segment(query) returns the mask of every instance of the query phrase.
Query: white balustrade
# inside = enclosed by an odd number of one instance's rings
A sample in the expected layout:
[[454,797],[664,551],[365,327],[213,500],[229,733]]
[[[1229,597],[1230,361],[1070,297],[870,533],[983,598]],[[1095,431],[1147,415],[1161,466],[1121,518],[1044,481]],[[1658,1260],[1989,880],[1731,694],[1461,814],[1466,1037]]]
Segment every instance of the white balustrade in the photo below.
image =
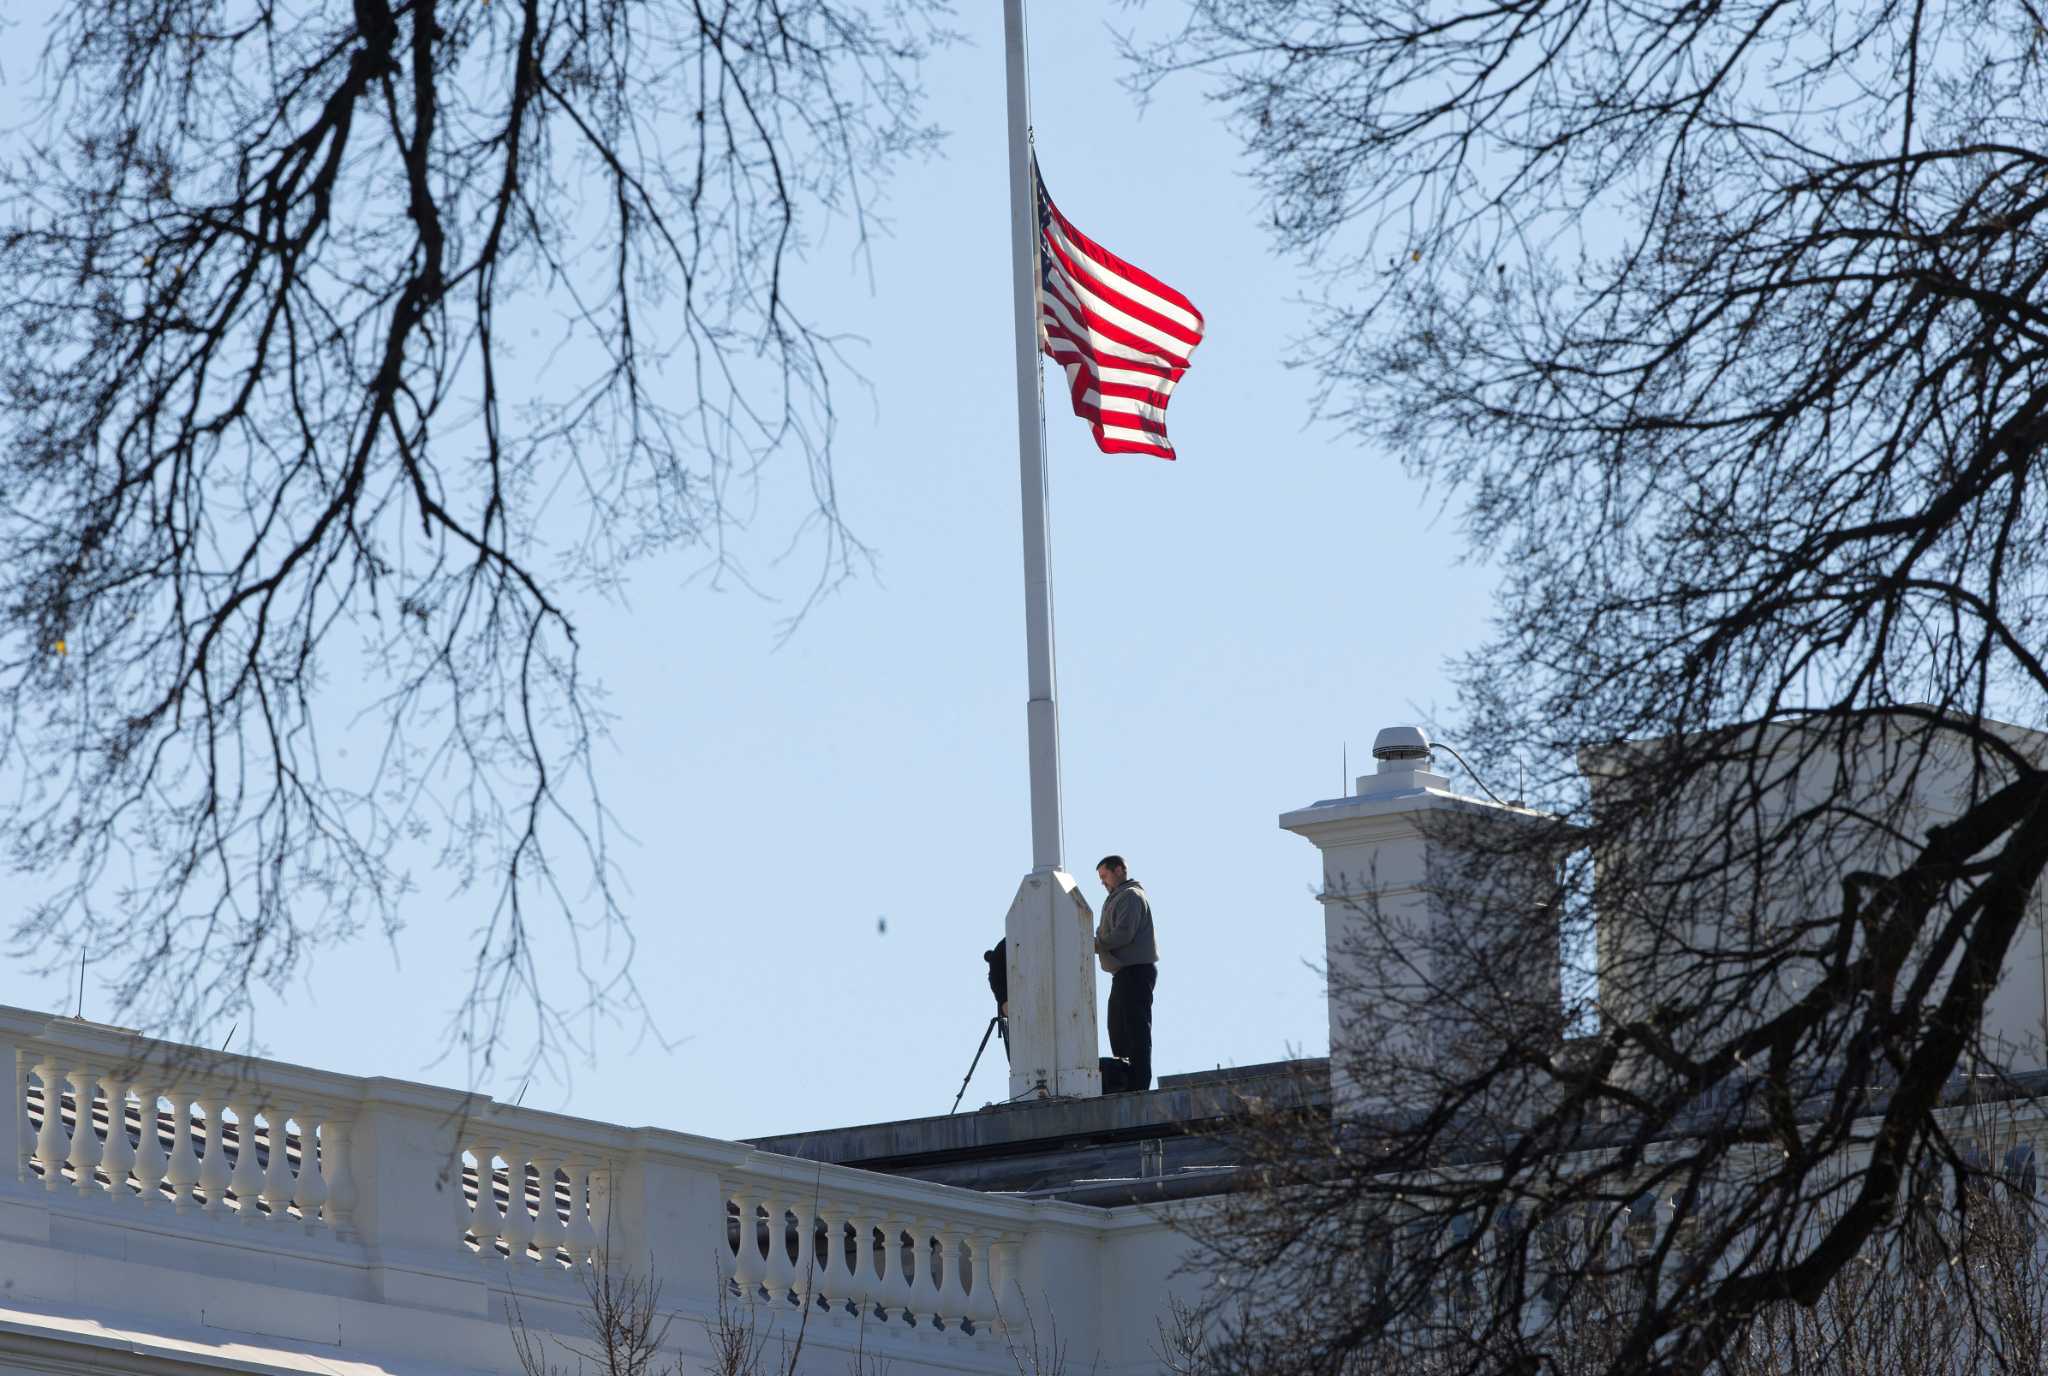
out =
[[[596,1216],[603,1206],[594,1165],[551,1145],[492,1145],[472,1134],[465,1152],[475,1163],[476,1192],[473,1201],[458,1193],[459,1230],[465,1246],[475,1245],[479,1259],[488,1263],[503,1259],[512,1263],[577,1266],[588,1263],[603,1243]],[[498,1202],[498,1160],[502,1158],[505,1195],[502,1211]]]
[[[133,1037],[53,1019],[23,1034],[24,1014],[0,1009],[0,1064],[13,1067],[16,1183],[50,1208],[85,1209],[159,1230],[266,1239],[265,1246],[389,1247],[416,1259],[444,1246],[450,1273],[474,1277],[464,1258],[551,1271],[584,1266],[599,1256],[650,1258],[675,1303],[706,1302],[700,1247],[716,1236],[724,1244],[732,1293],[790,1319],[970,1343],[995,1331],[1003,1240],[1025,1237],[1039,1205],[766,1155],[741,1146],[609,1127],[395,1081],[368,1081]],[[611,1199],[685,1201],[700,1209],[715,1195],[721,1203],[701,1233],[647,1230],[658,1211],[625,1217],[620,1239],[610,1237]],[[369,1157],[352,1163],[350,1140],[359,1123]],[[356,1233],[357,1190],[373,1191],[363,1210],[364,1237]]]
[[348,1186],[322,1179],[322,1165],[334,1169],[333,1142],[345,1136],[345,1122],[314,1107],[298,1108],[298,1165],[294,1170],[291,1132],[280,1099],[241,1071],[248,1062],[212,1057],[198,1049],[144,1043],[139,1054],[117,1043],[102,1053],[84,1055],[51,1046],[14,1049],[16,1111],[26,1127],[19,1137],[17,1176],[54,1192],[67,1181],[82,1201],[151,1209],[169,1199],[178,1213],[228,1218],[245,1225],[282,1224],[295,1213],[309,1231],[323,1222],[331,1231],[345,1215]]
[[[813,1323],[879,1321],[957,1336],[962,1340],[990,1334],[998,1320],[993,1256],[1002,1231],[981,1220],[932,1207],[904,1208],[884,1177],[855,1196],[811,1181],[728,1178],[720,1191],[737,1234],[728,1274],[741,1297],[781,1308],[791,1297],[810,1309]],[[929,1195],[938,1187],[912,1185],[912,1189]]]

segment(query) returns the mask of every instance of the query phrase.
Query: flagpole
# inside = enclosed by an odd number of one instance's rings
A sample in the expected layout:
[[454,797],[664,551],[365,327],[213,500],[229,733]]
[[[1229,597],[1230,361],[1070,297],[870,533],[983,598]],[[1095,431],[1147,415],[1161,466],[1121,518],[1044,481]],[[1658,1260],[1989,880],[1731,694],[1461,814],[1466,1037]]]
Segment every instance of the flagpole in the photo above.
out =
[[1022,506],[1026,642],[1029,688],[1027,712],[1033,872],[1061,870],[1063,842],[1060,768],[1053,649],[1053,624],[1039,330],[1038,200],[1032,158],[1023,0],[1004,0],[1019,446]]

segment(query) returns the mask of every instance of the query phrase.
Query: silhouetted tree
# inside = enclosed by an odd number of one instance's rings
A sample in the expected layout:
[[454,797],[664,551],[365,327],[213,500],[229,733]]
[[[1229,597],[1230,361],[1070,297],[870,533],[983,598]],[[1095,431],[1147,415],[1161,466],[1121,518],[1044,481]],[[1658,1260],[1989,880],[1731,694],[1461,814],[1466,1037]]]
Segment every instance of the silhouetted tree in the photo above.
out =
[[[1333,959],[1332,997],[1360,1019],[1398,981],[1457,1027],[1456,1041],[1359,1038],[1333,1053],[1370,1102],[1331,1129],[1279,1133],[1262,1162],[1274,1187],[1213,1233],[1218,1263],[1265,1298],[1229,1370],[1349,1372],[1361,1348],[1390,1340],[1456,1371],[1705,1371],[1781,1301],[1817,1303],[1853,1264],[1897,1262],[1926,1236],[1932,1198],[1998,1163],[1959,1139],[1943,1109],[1971,1076],[2043,1064],[2038,1028],[1985,1032],[1986,999],[2010,962],[2032,963],[2048,844],[2048,578],[2048,220],[2048,27],[2029,0],[1868,0],[1842,5],[1337,0],[1196,0],[1175,38],[1132,46],[1137,85],[1200,73],[1241,134],[1279,242],[1319,270],[1329,293],[1306,346],[1328,414],[1461,505],[1472,550],[1502,571],[1497,635],[1458,664],[1464,695],[1446,734],[1499,783],[1527,767],[1529,800],[1557,823],[1444,825],[1439,853],[1463,857],[1432,889],[1443,950],[1419,962],[1403,917],[1362,900]],[[1592,1347],[1561,1321],[1579,1284],[1634,1286]],[[1563,1004],[1515,970],[1562,946]],[[1560,1265],[1564,1239],[1586,1230],[1633,1240]],[[1552,892],[1480,881],[1555,866]],[[1447,1289],[1466,1297],[1466,1322],[1436,1322]],[[1374,569],[1362,567],[1360,618],[1369,626]]]
[[[0,196],[0,761],[8,779],[0,829],[25,907],[9,905],[16,950],[53,967],[94,956],[124,1019],[197,1033],[237,1016],[253,983],[283,983],[323,944],[399,918],[409,851],[489,898],[455,1035],[487,1057],[517,1014],[551,1047],[574,1011],[636,1005],[591,748],[605,721],[569,608],[575,594],[611,592],[634,559],[687,547],[732,570],[728,537],[764,469],[787,467],[807,496],[820,588],[843,576],[862,553],[839,519],[830,460],[837,342],[795,299],[792,268],[835,215],[865,237],[877,176],[937,136],[920,118],[917,78],[945,0],[749,0],[645,6],[618,0],[365,0],[283,8],[269,0],[54,0],[30,125],[10,132]],[[576,930],[577,970],[537,968],[532,927],[537,902]],[[359,717],[383,736],[345,762],[331,736]]]
[[[1980,1191],[1974,1211],[1946,1213],[1937,1256],[1913,1268],[1855,1263],[1834,1275],[1811,1305],[1783,1299],[1764,1307],[1742,1335],[1708,1365],[1716,1376],[1955,1376],[1959,1373],[2032,1373],[2048,1354],[2048,1267],[2030,1200],[2019,1199],[2002,1181]],[[1643,1296],[1627,1275],[1606,1275],[1554,1291],[1563,1301],[1546,1319],[1559,1336],[1542,1369],[1563,1376],[1586,1376],[1611,1370],[1635,1321]],[[1175,1309],[1170,1358],[1162,1352],[1162,1371],[1179,1376],[1214,1376],[1242,1368],[1248,1336],[1242,1329],[1196,1327],[1187,1312]],[[1370,1338],[1346,1355],[1346,1370],[1374,1376],[1444,1376],[1466,1369],[1448,1343],[1426,1348],[1388,1338]],[[1438,1320],[1448,1330],[1482,1312],[1454,1289],[1441,1293]],[[1606,1239],[1606,1247],[1629,1248],[1635,1244],[1625,1230]],[[1603,1248],[1595,1244],[1576,1248],[1580,1265]]]

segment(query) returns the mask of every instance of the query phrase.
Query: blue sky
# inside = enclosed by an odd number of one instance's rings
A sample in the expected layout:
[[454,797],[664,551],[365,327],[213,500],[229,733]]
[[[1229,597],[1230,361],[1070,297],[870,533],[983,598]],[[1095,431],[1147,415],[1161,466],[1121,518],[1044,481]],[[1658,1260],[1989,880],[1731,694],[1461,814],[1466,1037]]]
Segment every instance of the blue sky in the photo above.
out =
[[[618,721],[599,766],[629,840],[617,852],[639,941],[635,968],[667,1041],[603,1025],[566,1080],[537,1079],[524,1101],[600,1119],[731,1137],[944,1112],[991,1011],[980,961],[1030,860],[1000,5],[962,6],[969,44],[938,54],[928,75],[933,117],[952,131],[944,157],[909,168],[891,185],[870,281],[843,234],[819,246],[803,279],[813,313],[866,337],[851,353],[873,390],[846,397],[836,469],[846,518],[880,563],[821,603],[779,648],[776,629],[806,588],[808,567],[776,565],[800,472],[770,477],[750,563],[774,600],[692,579],[692,558],[640,565],[623,604],[590,603],[578,620]],[[1095,7],[1042,0],[1034,9],[1033,94],[1041,168],[1059,205],[1083,230],[1186,292],[1206,314],[1209,334],[1171,406],[1179,463],[1101,454],[1049,384],[1049,466],[1068,863],[1098,905],[1092,860],[1121,851],[1152,894],[1162,949],[1154,1036],[1159,1073],[1322,1053],[1326,1046],[1315,850],[1275,827],[1277,814],[1339,791],[1341,750],[1362,773],[1374,730],[1450,701],[1441,663],[1486,633],[1489,574],[1463,563],[1455,513],[1402,475],[1396,458],[1309,419],[1313,378],[1285,365],[1314,284],[1271,251],[1232,139],[1190,81],[1137,110]],[[464,1062],[434,1057],[464,977],[478,901],[426,874],[396,944],[373,938],[320,958],[308,978],[261,1004],[253,1034],[270,1055],[351,1073],[463,1083]],[[69,1012],[72,990],[14,967],[0,969],[0,1002]],[[968,1093],[967,1108],[1006,1093],[1001,1056],[991,1049]],[[510,1099],[516,1076],[480,1087]]]

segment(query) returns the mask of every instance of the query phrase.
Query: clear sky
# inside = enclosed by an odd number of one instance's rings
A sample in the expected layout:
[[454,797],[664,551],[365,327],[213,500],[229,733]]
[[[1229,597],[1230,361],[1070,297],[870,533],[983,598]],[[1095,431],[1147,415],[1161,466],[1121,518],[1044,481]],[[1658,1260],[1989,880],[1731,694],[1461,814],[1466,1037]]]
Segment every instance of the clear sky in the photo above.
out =
[[[822,245],[804,279],[813,313],[866,337],[852,354],[874,391],[846,398],[836,470],[846,516],[880,566],[820,604],[780,649],[775,630],[804,589],[808,568],[772,564],[786,538],[772,478],[751,564],[781,603],[692,581],[693,559],[639,566],[625,607],[593,603],[579,613],[584,643],[618,717],[603,780],[631,840],[618,850],[638,937],[637,971],[669,1043],[603,1026],[567,1080],[534,1082],[526,1103],[610,1121],[734,1137],[945,1112],[992,1012],[981,959],[1030,860],[1000,5],[972,0],[958,18],[972,42],[938,55],[929,73],[932,116],[952,132],[947,152],[892,183],[870,285],[842,237]],[[1121,851],[1152,897],[1163,952],[1154,1021],[1160,1074],[1326,1051],[1316,851],[1274,825],[1278,813],[1339,792],[1341,750],[1365,773],[1374,730],[1450,702],[1441,662],[1485,634],[1490,575],[1461,562],[1457,523],[1386,454],[1309,419],[1313,378],[1285,365],[1314,284],[1269,249],[1234,143],[1194,84],[1177,85],[1142,113],[1125,92],[1100,6],[1042,0],[1033,9],[1033,94],[1041,168],[1060,207],[1088,234],[1185,291],[1207,315],[1208,335],[1171,406],[1179,463],[1101,454],[1049,386],[1053,564],[1068,863],[1099,908],[1092,861]],[[463,1083],[461,1057],[435,1061],[448,1013],[463,990],[477,902],[426,874],[395,946],[374,938],[320,958],[308,979],[261,1004],[254,1037],[269,1055],[351,1073]],[[0,1002],[69,1012],[69,988],[0,968]],[[991,1046],[962,1111],[1007,1093],[1001,1054]],[[518,1077],[479,1087],[511,1099]]]

